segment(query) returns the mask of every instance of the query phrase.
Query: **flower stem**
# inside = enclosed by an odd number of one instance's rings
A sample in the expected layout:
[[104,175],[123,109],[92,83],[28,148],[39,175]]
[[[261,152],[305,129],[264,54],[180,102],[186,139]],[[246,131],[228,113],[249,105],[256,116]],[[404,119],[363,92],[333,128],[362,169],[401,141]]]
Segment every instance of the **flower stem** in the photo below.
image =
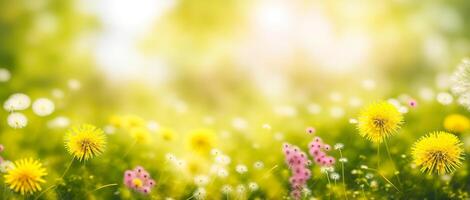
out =
[[[394,170],[396,171],[398,170],[393,159],[392,160],[391,154],[389,150],[389,148],[386,140],[385,143],[385,144],[388,156],[393,165]],[[398,183],[399,184],[401,189],[403,189],[399,176],[394,171],[394,175],[396,176]]]
[[[348,199],[346,189],[345,179],[344,166],[344,162],[341,162],[342,174],[343,189],[345,198],[346,200]],[[342,149],[339,149],[340,157],[340,158],[344,158],[343,157],[341,150]]]

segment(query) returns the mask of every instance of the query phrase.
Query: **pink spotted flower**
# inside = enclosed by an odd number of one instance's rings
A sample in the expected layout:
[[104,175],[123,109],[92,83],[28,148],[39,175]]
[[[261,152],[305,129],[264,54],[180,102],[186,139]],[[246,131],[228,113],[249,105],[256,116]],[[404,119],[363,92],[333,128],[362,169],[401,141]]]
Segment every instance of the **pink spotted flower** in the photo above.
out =
[[290,183],[292,191],[291,194],[292,198],[296,199],[300,199],[302,190],[306,185],[307,180],[311,178],[311,173],[307,166],[308,166],[309,161],[306,154],[297,147],[286,143],[283,146],[283,150],[285,157],[286,162],[293,175],[290,178]]
[[317,164],[321,166],[327,166],[325,167],[331,166],[335,164],[335,158],[331,156],[330,156],[326,153],[331,150],[331,146],[323,143],[320,137],[315,137],[309,144],[309,152],[312,157],[313,157],[313,161]]
[[129,188],[139,192],[143,194],[148,194],[150,193],[152,188],[155,186],[156,182],[151,178],[149,173],[142,167],[138,166],[132,170],[126,170],[124,174],[124,184]]

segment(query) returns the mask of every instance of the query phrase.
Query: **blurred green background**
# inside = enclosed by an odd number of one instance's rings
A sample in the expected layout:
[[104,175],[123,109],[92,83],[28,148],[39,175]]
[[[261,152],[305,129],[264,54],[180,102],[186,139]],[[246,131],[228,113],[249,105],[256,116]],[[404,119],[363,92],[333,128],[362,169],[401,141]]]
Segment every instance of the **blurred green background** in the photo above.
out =
[[[445,106],[437,97],[449,93],[449,77],[461,59],[470,54],[470,1],[364,1],[198,0],[104,0],[100,1],[82,0],[0,0],[0,66],[11,73],[10,81],[0,82],[0,98],[3,103],[12,93],[25,93],[33,99],[44,97],[51,98],[57,107],[51,116],[39,117],[27,110],[28,126],[22,129],[11,129],[6,122],[8,111],[0,110],[0,141],[5,147],[2,158],[13,160],[31,156],[40,159],[48,170],[46,188],[57,181],[70,159],[63,146],[63,136],[67,127],[48,126],[56,117],[66,117],[72,126],[88,122],[108,131],[108,147],[104,155],[83,164],[75,163],[66,179],[59,186],[40,197],[46,199],[129,199],[140,198],[163,199],[167,198],[184,199],[190,198],[197,187],[192,181],[197,174],[210,174],[211,154],[194,152],[187,144],[192,131],[201,129],[214,131],[214,141],[211,147],[219,149],[231,157],[230,174],[226,179],[218,179],[211,175],[211,184],[206,187],[208,199],[239,198],[280,199],[289,195],[288,172],[281,150],[281,144],[286,141],[304,148],[312,138],[303,131],[311,125],[328,144],[345,143],[344,156],[348,158],[345,177],[349,194],[354,198],[399,199],[469,199],[468,155],[463,167],[448,182],[443,178],[422,175],[410,165],[410,146],[417,138],[431,131],[444,129],[443,120],[447,115],[457,113],[468,116],[468,112],[453,102]],[[405,105],[408,98],[417,99],[419,106],[405,114],[405,123],[400,132],[390,140],[391,151],[403,177],[412,177],[403,181],[403,193],[395,192],[379,177],[369,179],[349,173],[363,165],[375,163],[376,147],[359,136],[351,120],[356,118],[361,106],[379,100],[393,100]],[[141,164],[155,177],[162,177],[150,196],[133,193],[122,185],[122,173]],[[153,125],[143,143],[112,122],[113,116],[133,116]],[[327,181],[315,167],[314,181],[309,182],[310,196],[326,200]],[[246,185],[251,181],[258,182],[260,189],[241,196],[235,193],[226,197],[219,191],[222,185]],[[170,152],[188,163],[186,174],[171,167],[164,158]],[[248,165],[249,173],[242,176],[233,170],[238,163]],[[469,155],[470,137],[467,131],[459,134]],[[23,197],[3,189],[4,200]],[[252,165],[261,160],[265,167],[257,172]],[[92,192],[102,185],[113,183],[120,185]],[[379,183],[377,189],[370,186],[371,180]],[[338,192],[330,198],[343,198]],[[342,191],[335,186],[332,191]]]

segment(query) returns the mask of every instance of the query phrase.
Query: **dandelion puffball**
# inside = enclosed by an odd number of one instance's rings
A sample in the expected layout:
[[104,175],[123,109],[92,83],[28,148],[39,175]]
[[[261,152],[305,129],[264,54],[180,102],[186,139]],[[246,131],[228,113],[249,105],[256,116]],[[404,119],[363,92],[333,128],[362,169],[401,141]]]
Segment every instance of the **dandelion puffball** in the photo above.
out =
[[24,110],[28,108],[29,107],[31,102],[30,98],[26,95],[22,93],[17,93],[12,95],[5,101],[4,105],[4,109],[11,112],[12,111]]
[[33,111],[36,115],[41,116],[47,116],[53,113],[55,107],[54,103],[50,100],[46,98],[40,98],[36,100],[35,100],[32,106]]
[[13,128],[17,129],[18,128],[23,128],[27,125],[28,121],[28,120],[24,114],[15,112],[13,113],[12,113],[8,116],[7,121],[8,125]]
[[2,68],[0,68],[0,82],[6,82],[10,80],[11,76],[10,72],[6,69]]

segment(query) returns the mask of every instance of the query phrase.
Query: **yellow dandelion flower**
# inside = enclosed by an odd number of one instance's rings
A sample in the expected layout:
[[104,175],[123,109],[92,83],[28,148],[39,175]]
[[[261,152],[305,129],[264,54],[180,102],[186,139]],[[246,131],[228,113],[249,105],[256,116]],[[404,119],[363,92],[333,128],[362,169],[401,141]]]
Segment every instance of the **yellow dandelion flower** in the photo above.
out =
[[470,127],[470,120],[466,117],[462,115],[458,114],[450,114],[452,115],[448,115],[444,120],[444,128],[450,132],[461,133],[468,130]]
[[402,114],[398,111],[396,107],[390,103],[386,102],[380,102],[371,104],[361,111],[358,121],[357,127],[360,135],[372,141],[372,142],[381,143],[385,139],[396,133],[400,127],[403,122],[403,118]]
[[190,149],[196,152],[202,153],[206,153],[208,152],[214,147],[215,143],[215,134],[212,130],[206,129],[198,129],[200,130],[195,130],[189,133],[189,134],[187,138],[187,143]]
[[462,165],[461,161],[464,159],[463,152],[462,144],[458,138],[454,135],[443,131],[435,132],[422,137],[416,142],[414,144],[412,148],[412,153],[414,164],[421,167],[421,171],[429,173],[436,172],[439,174],[451,173]]
[[23,159],[19,160],[14,163],[14,167],[10,170],[4,175],[5,181],[9,188],[16,192],[20,192],[22,196],[26,193],[32,194],[33,193],[42,190],[40,184],[46,182],[43,178],[47,173],[45,168],[43,168],[41,163],[37,160],[31,158]]
[[104,151],[106,144],[106,138],[102,130],[92,125],[86,124],[72,128],[66,133],[65,140],[65,145],[68,152],[77,159],[81,161],[86,160],[100,154]]
[[137,127],[130,129],[130,134],[134,140],[138,143],[150,142],[150,134],[148,130],[146,128],[142,127]]

